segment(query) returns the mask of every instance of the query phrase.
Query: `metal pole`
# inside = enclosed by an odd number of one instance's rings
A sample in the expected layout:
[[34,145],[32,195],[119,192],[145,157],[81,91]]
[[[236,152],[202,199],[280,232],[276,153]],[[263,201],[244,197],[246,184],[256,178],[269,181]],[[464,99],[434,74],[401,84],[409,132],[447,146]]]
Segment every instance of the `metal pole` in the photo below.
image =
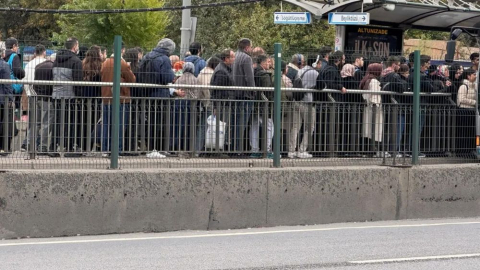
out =
[[[180,29],[181,31],[181,38],[180,57],[183,59],[185,55],[189,48],[189,45],[191,33],[191,9],[183,9],[182,14],[182,25]],[[191,4],[191,0],[183,0],[183,6],[190,6]]]
[[420,51],[416,49],[414,56],[414,82],[413,113],[413,119],[412,142],[412,165],[419,165],[419,154],[420,124],[420,74]]
[[[275,59],[274,78],[274,130],[274,156],[273,165],[277,168],[281,167],[280,158],[280,148],[281,126],[281,99],[281,59],[282,45],[279,43],[275,43],[274,50]],[[264,125],[268,125],[265,122]]]
[[121,51],[122,37],[117,35],[114,41],[114,70],[113,85],[112,114],[112,129],[111,136],[112,134],[111,153],[111,162],[110,169],[118,169],[119,149],[120,108],[120,85],[121,73],[120,75],[121,67]]

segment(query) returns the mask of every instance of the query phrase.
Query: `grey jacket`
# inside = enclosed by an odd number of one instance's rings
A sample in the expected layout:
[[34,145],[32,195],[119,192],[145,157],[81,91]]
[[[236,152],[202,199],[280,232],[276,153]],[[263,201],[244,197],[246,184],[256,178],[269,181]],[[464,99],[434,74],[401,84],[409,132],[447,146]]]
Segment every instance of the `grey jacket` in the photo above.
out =
[[[234,82],[235,86],[246,87],[255,87],[253,64],[252,58],[246,53],[242,51],[238,50],[235,56],[235,61],[233,67],[233,74]],[[235,95],[237,100],[255,100],[256,93],[252,91],[248,91],[238,90]]]
[[[53,81],[83,81],[83,72],[82,63],[80,59],[73,52],[66,50],[60,50],[57,54],[56,60],[53,65]],[[52,97],[55,99],[67,98],[65,99],[75,98],[77,91],[81,91],[81,86],[54,85],[53,90]]]

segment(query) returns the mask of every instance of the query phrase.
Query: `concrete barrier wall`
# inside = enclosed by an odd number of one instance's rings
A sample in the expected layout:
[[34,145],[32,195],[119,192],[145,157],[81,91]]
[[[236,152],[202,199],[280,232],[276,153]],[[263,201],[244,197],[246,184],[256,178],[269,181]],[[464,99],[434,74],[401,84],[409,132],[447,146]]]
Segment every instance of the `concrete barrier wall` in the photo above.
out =
[[273,169],[200,169],[185,171],[162,170],[84,171],[25,171],[0,173],[0,238],[33,237],[140,232],[157,232],[177,230],[207,230],[273,226],[422,218],[463,217],[480,216],[480,167],[476,165],[419,166],[407,169],[383,167],[297,168]]

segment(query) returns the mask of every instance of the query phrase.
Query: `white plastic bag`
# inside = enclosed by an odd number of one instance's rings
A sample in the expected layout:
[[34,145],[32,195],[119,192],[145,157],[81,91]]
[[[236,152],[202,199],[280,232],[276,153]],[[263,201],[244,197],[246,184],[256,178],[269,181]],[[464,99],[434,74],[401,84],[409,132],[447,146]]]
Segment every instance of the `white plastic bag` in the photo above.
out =
[[[216,118],[214,115],[210,115],[207,119],[207,127],[206,136],[205,147],[208,148],[212,149],[216,149]],[[226,124],[225,122],[219,121],[219,149],[216,150],[221,150],[224,148],[225,140],[225,128]]]

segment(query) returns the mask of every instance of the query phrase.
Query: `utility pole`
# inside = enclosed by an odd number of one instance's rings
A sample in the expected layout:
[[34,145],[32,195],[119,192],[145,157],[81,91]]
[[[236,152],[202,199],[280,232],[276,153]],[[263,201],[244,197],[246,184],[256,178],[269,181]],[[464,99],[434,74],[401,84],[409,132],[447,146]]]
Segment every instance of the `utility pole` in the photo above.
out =
[[[190,43],[191,37],[191,9],[183,9],[182,13],[182,17],[181,36],[180,57],[182,60],[184,57],[186,52],[188,51]],[[183,6],[191,6],[191,0],[183,0]]]

